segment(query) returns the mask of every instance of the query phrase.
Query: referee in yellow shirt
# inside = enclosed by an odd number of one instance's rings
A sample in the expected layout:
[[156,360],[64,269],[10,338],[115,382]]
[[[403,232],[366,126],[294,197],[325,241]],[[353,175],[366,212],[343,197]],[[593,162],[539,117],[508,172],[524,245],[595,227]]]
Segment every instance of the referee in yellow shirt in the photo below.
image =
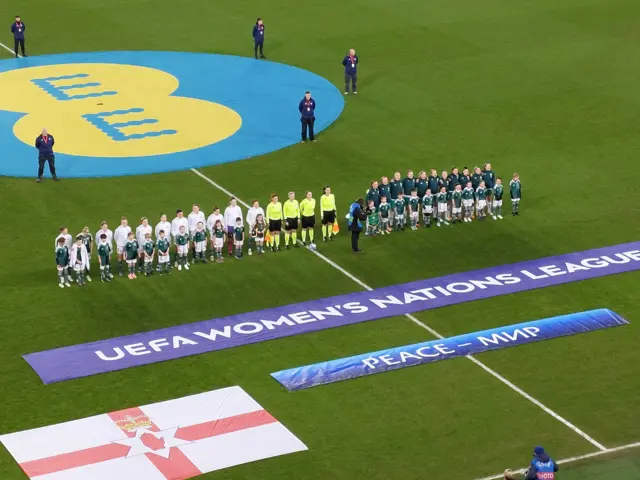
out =
[[306,192],[306,198],[300,202],[301,223],[302,231],[301,229],[303,245],[306,245],[307,233],[309,236],[310,244],[313,244],[314,237],[315,217],[315,210],[316,202],[311,191]]
[[277,194],[273,194],[271,197],[271,201],[267,207],[266,212],[266,219],[271,237],[268,247],[270,246],[273,252],[280,251],[280,233],[282,229],[283,210]]
[[294,247],[297,248],[297,232],[300,216],[300,210],[299,203],[295,198],[295,192],[288,192],[288,199],[284,204],[283,210],[285,222],[285,248],[289,250],[289,240],[291,239]]
[[336,219],[336,207],[335,198],[331,191],[331,187],[327,186],[323,190],[323,194],[320,201],[320,207],[322,215],[322,223],[323,241],[332,240],[333,230],[333,225]]

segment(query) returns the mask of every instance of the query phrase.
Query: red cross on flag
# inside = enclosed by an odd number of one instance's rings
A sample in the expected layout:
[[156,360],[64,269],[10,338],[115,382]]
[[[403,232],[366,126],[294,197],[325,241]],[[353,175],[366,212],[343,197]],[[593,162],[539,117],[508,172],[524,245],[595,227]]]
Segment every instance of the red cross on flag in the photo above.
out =
[[0,440],[30,478],[42,480],[174,480],[191,478],[204,473],[258,460],[305,450],[306,446],[239,387],[235,386],[172,400],[95,416],[69,422],[1,436]]

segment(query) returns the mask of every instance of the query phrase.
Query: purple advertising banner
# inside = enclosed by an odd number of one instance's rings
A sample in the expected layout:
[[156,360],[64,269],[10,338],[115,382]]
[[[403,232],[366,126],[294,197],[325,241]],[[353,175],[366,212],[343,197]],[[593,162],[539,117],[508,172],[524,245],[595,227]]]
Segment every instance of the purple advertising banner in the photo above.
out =
[[446,306],[492,297],[636,270],[640,269],[640,241],[613,246],[439,277],[284,306],[240,314],[84,344],[59,348],[25,355],[25,359],[46,384],[158,362],[289,336]]

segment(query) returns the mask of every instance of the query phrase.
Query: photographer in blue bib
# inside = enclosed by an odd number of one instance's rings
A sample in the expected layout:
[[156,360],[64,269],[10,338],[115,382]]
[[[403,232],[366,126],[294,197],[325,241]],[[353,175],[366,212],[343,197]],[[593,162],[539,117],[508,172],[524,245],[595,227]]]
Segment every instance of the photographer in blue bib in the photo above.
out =
[[[556,480],[556,473],[559,469],[558,465],[552,460],[543,447],[539,446],[534,448],[533,458],[528,468],[525,472],[524,480]],[[516,478],[515,474],[510,470],[506,470],[504,473],[505,480],[515,480]]]
[[365,222],[367,214],[364,207],[364,200],[360,197],[350,205],[349,212],[347,216],[348,224],[348,228],[352,234],[351,238],[352,250],[355,254],[362,251],[359,247],[359,237]]

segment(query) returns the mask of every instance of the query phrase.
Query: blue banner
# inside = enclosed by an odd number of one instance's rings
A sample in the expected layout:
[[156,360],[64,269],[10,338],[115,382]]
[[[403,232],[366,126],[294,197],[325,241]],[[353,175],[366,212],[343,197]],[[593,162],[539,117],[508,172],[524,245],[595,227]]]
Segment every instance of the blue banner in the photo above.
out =
[[295,368],[270,374],[288,390],[296,390],[422,364],[545,340],[628,324],[626,320],[609,309],[597,309],[502,327],[426,342],[384,350]]
[[557,256],[426,279],[398,285],[392,285],[368,291],[362,291],[212,319],[88,343],[61,347],[23,355],[45,384],[133,367],[290,336],[472,301],[626,272],[640,270],[640,241]]

